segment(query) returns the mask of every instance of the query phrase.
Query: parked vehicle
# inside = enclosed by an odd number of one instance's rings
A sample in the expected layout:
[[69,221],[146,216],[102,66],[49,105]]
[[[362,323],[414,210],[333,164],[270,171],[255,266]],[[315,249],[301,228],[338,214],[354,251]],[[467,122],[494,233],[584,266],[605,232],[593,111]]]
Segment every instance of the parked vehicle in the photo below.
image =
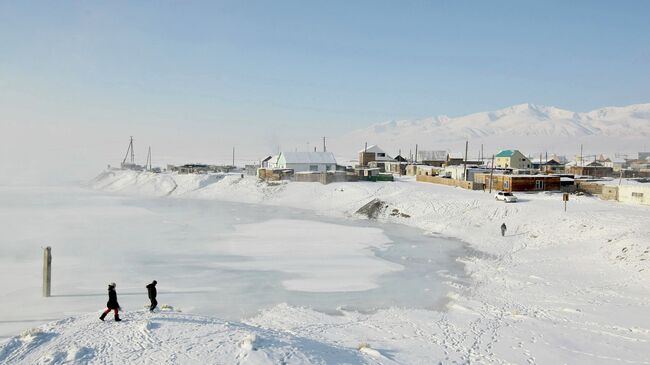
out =
[[495,199],[498,200],[503,201],[507,203],[511,202],[515,202],[517,201],[517,197],[513,194],[510,192],[506,192],[500,191],[495,194]]

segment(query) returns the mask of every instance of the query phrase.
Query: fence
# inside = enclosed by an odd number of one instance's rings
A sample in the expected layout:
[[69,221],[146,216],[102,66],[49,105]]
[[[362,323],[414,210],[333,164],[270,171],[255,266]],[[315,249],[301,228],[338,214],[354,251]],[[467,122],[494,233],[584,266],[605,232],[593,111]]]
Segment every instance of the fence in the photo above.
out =
[[456,187],[459,187],[470,190],[481,190],[483,185],[472,181],[468,181],[452,179],[448,178],[443,178],[435,176],[417,175],[416,177],[416,181],[421,182],[425,182],[444,185]]

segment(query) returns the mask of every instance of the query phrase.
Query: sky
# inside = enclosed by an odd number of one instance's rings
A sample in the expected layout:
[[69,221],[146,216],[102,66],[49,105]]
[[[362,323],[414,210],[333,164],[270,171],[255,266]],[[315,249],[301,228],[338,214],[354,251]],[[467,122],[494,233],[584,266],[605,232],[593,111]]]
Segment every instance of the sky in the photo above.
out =
[[144,159],[147,146],[152,145],[155,162],[213,162],[229,160],[235,145],[238,162],[252,161],[269,152],[318,144],[322,136],[332,137],[379,122],[442,115],[457,116],[529,102],[584,112],[609,105],[625,105],[650,102],[650,21],[650,1],[322,1],[168,1],[146,2],[124,1],[0,1],[0,162],[21,172],[20,183],[90,178],[93,172],[120,162],[131,134],[136,138],[136,158]]

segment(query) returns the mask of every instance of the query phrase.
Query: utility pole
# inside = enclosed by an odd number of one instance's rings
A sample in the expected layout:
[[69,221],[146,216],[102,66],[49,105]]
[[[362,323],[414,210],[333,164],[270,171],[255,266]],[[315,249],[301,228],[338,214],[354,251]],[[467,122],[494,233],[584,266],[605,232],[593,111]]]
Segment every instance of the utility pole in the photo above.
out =
[[233,147],[232,152],[232,165],[234,168],[235,164],[235,147]]
[[493,153],[491,165],[490,180],[489,185],[490,185],[489,189],[489,193],[493,192],[492,191],[493,178],[494,166],[494,161],[495,157]]
[[326,147],[326,137],[322,137],[323,141],[323,152],[327,152]]
[[584,166],[583,155],[583,146],[581,143],[580,148],[580,165],[581,167]]
[[484,153],[483,144],[481,144],[481,151],[480,155],[481,165],[485,164],[484,163]]
[[145,170],[150,170],[152,169],[151,162],[151,148],[149,145],[147,157],[145,164]]
[[418,144],[416,144],[415,147],[415,154],[414,159],[415,157],[415,162],[417,165],[417,156],[418,148]]
[[51,297],[51,265],[52,261],[51,248],[52,247],[48,246],[44,248],[43,259],[43,297]]
[[367,144],[369,143],[365,142],[364,149],[364,151],[361,157],[363,157],[360,160],[361,166],[367,166],[366,158],[367,148],[368,147]]
[[464,171],[463,180],[467,181],[467,167],[468,149],[468,141],[466,141],[465,151],[464,164]]

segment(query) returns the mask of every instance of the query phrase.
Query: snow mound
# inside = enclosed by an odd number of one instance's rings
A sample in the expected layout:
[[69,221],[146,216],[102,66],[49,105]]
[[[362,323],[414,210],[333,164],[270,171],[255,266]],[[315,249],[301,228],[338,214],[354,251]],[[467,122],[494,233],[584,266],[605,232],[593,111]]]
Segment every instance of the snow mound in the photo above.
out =
[[378,363],[371,357],[365,356],[354,348],[345,348],[291,335],[285,332],[273,331],[245,324],[228,322],[217,319],[173,312],[150,314],[144,311],[125,313],[122,322],[99,321],[96,314],[89,314],[57,321],[26,332],[7,341],[0,345],[0,364],[56,364],[79,363],[88,364],[171,363],[194,364],[371,364]]

